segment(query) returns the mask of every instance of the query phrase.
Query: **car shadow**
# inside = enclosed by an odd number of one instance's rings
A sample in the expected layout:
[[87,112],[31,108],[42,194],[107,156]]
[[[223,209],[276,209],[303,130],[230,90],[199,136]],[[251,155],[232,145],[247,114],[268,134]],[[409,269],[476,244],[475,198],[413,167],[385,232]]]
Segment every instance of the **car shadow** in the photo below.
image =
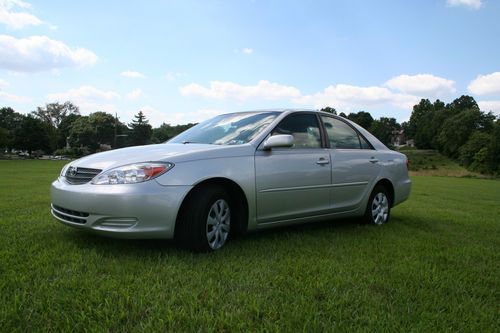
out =
[[[64,233],[64,238],[82,250],[97,251],[99,255],[116,257],[122,256],[127,257],[134,256],[141,257],[162,254],[184,256],[197,254],[177,247],[173,240],[157,239],[121,239],[108,237],[80,230],[68,229]],[[302,235],[321,234],[327,232],[346,233],[359,232],[360,227],[365,227],[360,223],[360,219],[339,219],[303,224],[283,226],[260,230],[242,235],[237,235],[220,251],[216,251],[217,253],[231,251],[232,244],[238,244],[237,247],[254,247],[256,242],[265,246],[269,239],[285,241],[291,236]]]

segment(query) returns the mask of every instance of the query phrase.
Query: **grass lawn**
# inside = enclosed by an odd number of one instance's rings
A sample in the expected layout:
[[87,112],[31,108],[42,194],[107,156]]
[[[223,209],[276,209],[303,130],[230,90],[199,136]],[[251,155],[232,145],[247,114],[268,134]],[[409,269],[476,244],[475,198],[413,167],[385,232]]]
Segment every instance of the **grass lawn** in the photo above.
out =
[[413,191],[410,200],[394,209],[391,222],[383,227],[360,226],[354,221],[335,221],[256,233],[233,240],[221,251],[211,254],[194,254],[176,249],[170,241],[128,241],[98,237],[59,224],[49,214],[49,186],[64,163],[53,161],[0,161],[0,331],[101,331],[116,332],[139,331],[338,331],[498,332],[500,322],[500,180],[415,176]]

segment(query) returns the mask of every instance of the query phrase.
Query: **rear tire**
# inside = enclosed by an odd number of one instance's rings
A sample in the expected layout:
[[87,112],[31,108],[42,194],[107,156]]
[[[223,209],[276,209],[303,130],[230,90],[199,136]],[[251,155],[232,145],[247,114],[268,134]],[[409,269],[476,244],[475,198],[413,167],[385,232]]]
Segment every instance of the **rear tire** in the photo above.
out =
[[175,232],[175,241],[179,246],[193,251],[200,252],[214,251],[223,247],[229,238],[231,227],[231,223],[235,213],[233,207],[232,201],[227,192],[222,187],[212,186],[199,188],[189,197],[178,221]]
[[375,225],[382,225],[388,222],[390,218],[391,201],[388,192],[385,187],[381,185],[377,185],[373,190],[370,196],[365,213],[364,218],[364,222],[368,224]]

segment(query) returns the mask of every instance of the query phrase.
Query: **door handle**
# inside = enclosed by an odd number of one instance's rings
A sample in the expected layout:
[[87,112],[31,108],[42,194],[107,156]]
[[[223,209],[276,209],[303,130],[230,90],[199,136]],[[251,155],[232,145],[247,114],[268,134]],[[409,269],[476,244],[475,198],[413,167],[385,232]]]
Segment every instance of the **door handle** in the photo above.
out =
[[320,165],[324,165],[329,164],[329,160],[324,158],[319,158],[316,163],[316,164]]
[[376,163],[380,161],[379,160],[373,157],[371,157],[369,161],[372,163]]

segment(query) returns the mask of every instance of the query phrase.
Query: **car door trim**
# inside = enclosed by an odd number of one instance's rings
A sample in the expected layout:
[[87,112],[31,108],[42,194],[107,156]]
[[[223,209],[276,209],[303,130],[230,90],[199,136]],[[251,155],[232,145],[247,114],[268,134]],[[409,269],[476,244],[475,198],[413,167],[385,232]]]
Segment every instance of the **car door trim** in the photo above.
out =
[[356,186],[365,185],[369,183],[365,181],[361,182],[354,182],[348,183],[330,184],[313,185],[305,186],[291,187],[283,188],[276,188],[260,190],[259,193],[276,192],[287,191],[304,190],[322,188],[332,188],[341,187]]

